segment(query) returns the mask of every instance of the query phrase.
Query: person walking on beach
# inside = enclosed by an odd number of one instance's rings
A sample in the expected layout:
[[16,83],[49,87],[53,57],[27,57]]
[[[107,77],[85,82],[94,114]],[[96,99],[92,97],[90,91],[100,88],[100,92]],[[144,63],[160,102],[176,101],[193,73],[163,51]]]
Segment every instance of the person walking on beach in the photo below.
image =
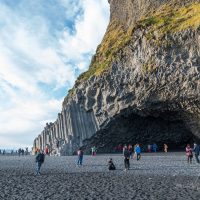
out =
[[36,175],[41,175],[40,171],[41,167],[44,162],[45,156],[43,152],[44,151],[39,151],[39,152],[36,156]]
[[194,148],[193,149],[195,156],[196,162],[199,163],[200,163],[200,161],[198,157],[199,157],[200,150],[200,146],[198,144],[194,143]]
[[80,148],[77,152],[78,158],[77,164],[78,166],[82,166],[83,156],[83,152]]
[[166,144],[164,144],[164,152],[167,153],[168,151],[168,145]]
[[135,150],[136,155],[137,159],[137,161],[139,161],[141,157],[141,149],[139,145],[140,144],[137,144]]
[[96,147],[94,145],[91,149],[92,153],[92,156],[95,156],[96,154]]
[[124,159],[125,171],[129,170],[130,166],[130,153],[127,148],[128,147],[125,147],[124,152]]
[[116,170],[116,168],[113,162],[112,158],[110,158],[110,160],[108,162],[108,169],[111,170]]
[[187,144],[186,149],[187,162],[191,164],[192,164],[192,160],[193,156],[192,149],[189,144]]

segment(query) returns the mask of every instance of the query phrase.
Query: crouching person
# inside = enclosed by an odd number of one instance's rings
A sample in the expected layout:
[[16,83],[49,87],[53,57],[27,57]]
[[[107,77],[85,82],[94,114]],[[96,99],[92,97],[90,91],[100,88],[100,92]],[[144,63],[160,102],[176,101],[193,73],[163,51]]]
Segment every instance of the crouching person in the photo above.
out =
[[111,170],[116,170],[116,168],[113,162],[112,158],[111,157],[108,163],[108,169]]
[[43,151],[39,151],[39,152],[36,156],[36,175],[41,175],[40,171],[41,167],[44,162],[45,155],[44,155]]

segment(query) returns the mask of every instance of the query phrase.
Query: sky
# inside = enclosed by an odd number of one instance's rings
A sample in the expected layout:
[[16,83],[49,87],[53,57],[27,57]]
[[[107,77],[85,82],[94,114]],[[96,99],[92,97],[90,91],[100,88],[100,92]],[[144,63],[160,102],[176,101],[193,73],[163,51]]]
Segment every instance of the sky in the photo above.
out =
[[31,147],[34,139],[40,134],[47,122],[54,122],[62,107],[62,102],[68,91],[73,85],[79,74],[87,70],[92,56],[95,52],[97,46],[101,41],[106,30],[109,20],[109,5],[107,0],[7,0],[0,0],[0,149],[7,148],[18,148]]

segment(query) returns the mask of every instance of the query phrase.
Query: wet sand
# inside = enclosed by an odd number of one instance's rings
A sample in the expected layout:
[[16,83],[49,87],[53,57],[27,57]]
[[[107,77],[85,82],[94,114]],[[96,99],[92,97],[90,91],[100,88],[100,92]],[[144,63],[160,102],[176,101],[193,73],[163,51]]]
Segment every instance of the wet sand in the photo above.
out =
[[[120,155],[99,155],[94,157],[90,156],[84,156],[82,167],[76,166],[77,156],[61,157],[50,157],[46,156],[44,165],[42,167],[41,176],[34,176],[35,162],[34,156],[19,157],[15,156],[0,156],[0,199],[4,200],[11,199],[20,199],[24,200],[29,199],[56,199],[54,200],[70,199],[139,199],[153,200],[160,199],[180,199],[185,200],[193,199],[195,200],[200,199],[200,178],[196,181],[198,175],[200,175],[200,165],[196,163],[193,158],[193,165],[188,165],[184,153],[159,154],[144,154],[140,161],[131,160],[130,171],[124,172],[123,157]],[[110,172],[107,167],[107,161],[112,157],[116,166],[117,170]]]

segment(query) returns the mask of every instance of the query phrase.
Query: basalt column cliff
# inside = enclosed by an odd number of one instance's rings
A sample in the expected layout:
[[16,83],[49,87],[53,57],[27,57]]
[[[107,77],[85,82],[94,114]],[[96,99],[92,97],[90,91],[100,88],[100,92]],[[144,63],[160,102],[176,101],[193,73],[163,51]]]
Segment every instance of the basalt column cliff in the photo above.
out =
[[84,147],[87,151],[92,145],[96,145],[101,152],[110,152],[120,143],[134,143],[138,142],[145,145],[155,142],[159,144],[168,143],[171,148],[176,147],[182,147],[188,142],[200,139],[200,0],[110,0],[110,21],[105,35],[101,43],[98,47],[96,53],[93,57],[88,71],[79,76],[74,86],[64,100],[62,112],[58,115],[58,119],[53,123],[47,124],[43,132],[34,140],[34,147],[44,148],[47,143],[52,148],[59,143],[62,154],[71,154],[79,147]]

